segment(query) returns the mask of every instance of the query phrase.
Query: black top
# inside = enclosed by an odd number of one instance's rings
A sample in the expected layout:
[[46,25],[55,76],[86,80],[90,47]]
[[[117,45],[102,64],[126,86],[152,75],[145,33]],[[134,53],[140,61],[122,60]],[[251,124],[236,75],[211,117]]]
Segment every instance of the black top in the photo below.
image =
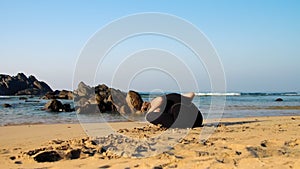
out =
[[146,118],[147,121],[154,124],[160,124],[164,127],[171,128],[169,127],[176,128],[187,128],[198,127],[202,126],[203,118],[201,113],[195,105],[193,104],[191,99],[176,93],[173,93],[162,96],[163,100],[162,112],[158,113],[159,112],[151,112],[147,113]]

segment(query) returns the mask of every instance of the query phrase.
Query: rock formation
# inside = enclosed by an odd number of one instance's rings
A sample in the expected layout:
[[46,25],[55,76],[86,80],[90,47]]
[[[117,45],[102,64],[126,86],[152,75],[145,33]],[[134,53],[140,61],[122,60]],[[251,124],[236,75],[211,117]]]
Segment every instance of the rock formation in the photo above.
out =
[[19,73],[15,76],[3,75],[2,73],[0,76],[0,95],[43,95],[48,92],[52,92],[52,90],[45,82],[39,81],[33,76],[31,75],[27,78],[23,73]]
[[40,98],[43,99],[49,100],[52,99],[62,99],[71,100],[75,97],[73,97],[73,92],[65,90],[56,90],[52,92],[48,92],[42,97]]
[[138,93],[134,91],[129,91],[126,95],[126,93],[116,89],[110,88],[104,84],[99,85],[94,87],[90,87],[82,82],[80,82],[77,89],[74,92],[74,99],[76,107],[75,108],[78,113],[90,113],[119,112],[122,114],[137,114],[141,109],[143,101],[141,97]]

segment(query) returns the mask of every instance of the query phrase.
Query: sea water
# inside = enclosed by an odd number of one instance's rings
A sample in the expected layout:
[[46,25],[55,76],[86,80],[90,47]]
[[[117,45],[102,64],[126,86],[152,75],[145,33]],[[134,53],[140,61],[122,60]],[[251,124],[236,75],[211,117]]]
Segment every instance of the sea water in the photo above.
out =
[[[290,92],[288,93],[196,93],[193,103],[199,108],[205,118],[239,118],[244,117],[267,116],[277,116],[296,115],[300,115],[300,93],[294,92]],[[44,100],[37,97],[32,97],[27,100],[19,100],[20,96],[0,96],[0,105],[5,104],[9,104],[13,106],[9,108],[0,107],[0,125],[33,124],[69,123],[76,123],[85,121],[92,122],[103,122],[124,121],[128,121],[129,119],[117,113],[109,113],[82,115],[78,116],[75,112],[65,112],[55,113],[42,110],[44,106],[49,100]],[[144,101],[148,101],[160,95],[159,94],[147,93],[142,93],[141,95]],[[59,100],[65,103],[70,103],[73,107],[74,103],[72,100]],[[276,102],[276,98],[282,98],[283,102]],[[144,118],[139,118],[140,122],[144,120]]]

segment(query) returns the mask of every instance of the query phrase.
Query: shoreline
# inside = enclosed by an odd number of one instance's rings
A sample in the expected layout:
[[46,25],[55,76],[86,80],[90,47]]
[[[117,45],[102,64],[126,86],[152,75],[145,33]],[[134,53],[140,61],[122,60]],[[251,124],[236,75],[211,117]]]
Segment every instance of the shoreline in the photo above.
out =
[[[45,123],[41,122],[33,123],[27,123],[11,124],[0,125],[0,129],[1,127],[16,126],[21,126],[32,125],[30,126],[37,125],[56,125],[79,124],[83,124],[85,123],[81,123],[78,121],[79,122],[75,122],[65,123],[66,122],[58,123]],[[296,114],[294,115],[286,115],[268,116],[256,116],[238,117],[222,117],[221,116],[220,121],[222,121],[222,119],[226,121],[229,120],[248,119],[249,118],[268,118],[272,117],[276,118],[283,117],[291,117],[295,116],[296,117],[300,117],[300,115]],[[94,124],[101,123],[99,124],[106,123],[147,123],[147,121],[133,121],[127,120],[129,121],[116,121],[98,122],[89,122]],[[212,118],[210,119],[204,119],[204,124],[205,122],[206,121],[213,121],[217,119]]]

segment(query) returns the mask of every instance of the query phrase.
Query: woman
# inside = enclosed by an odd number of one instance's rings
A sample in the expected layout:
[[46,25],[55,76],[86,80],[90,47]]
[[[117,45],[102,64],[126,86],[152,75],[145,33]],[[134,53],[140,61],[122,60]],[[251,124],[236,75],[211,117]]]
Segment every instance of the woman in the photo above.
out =
[[189,128],[198,127],[202,126],[203,120],[202,114],[198,109],[192,102],[195,95],[194,93],[188,93],[181,95],[176,93],[172,93],[163,96],[157,97],[150,102],[144,102],[142,106],[142,112],[147,112],[146,116],[146,120],[154,124],[160,124],[164,127],[168,128],[172,127],[173,128]]

